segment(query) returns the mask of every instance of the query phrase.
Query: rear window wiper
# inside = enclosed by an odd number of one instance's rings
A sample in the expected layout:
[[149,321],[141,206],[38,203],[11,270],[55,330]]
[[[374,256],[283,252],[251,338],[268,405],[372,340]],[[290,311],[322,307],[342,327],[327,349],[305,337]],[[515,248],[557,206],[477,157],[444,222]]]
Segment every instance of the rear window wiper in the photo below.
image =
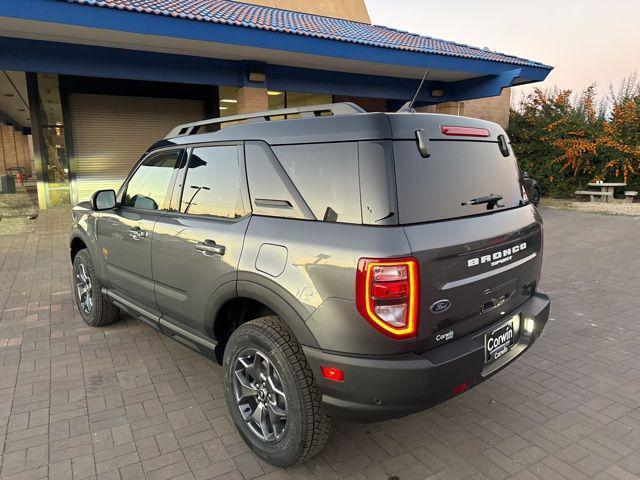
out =
[[487,210],[492,210],[495,206],[500,208],[504,207],[504,204],[500,205],[498,202],[503,199],[503,195],[493,194],[489,194],[491,195],[479,197],[463,203],[460,205],[465,206],[474,205],[487,204]]

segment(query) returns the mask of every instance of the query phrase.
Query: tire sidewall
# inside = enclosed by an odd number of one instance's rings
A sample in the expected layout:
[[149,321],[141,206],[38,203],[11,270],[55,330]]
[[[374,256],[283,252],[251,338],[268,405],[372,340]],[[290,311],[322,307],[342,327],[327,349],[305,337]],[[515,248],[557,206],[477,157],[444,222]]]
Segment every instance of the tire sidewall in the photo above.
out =
[[[225,395],[228,407],[235,424],[240,434],[249,446],[260,456],[277,466],[285,466],[295,462],[300,454],[303,444],[304,435],[303,400],[291,367],[276,343],[264,333],[255,328],[245,328],[241,326],[231,337],[225,349],[223,364]],[[256,348],[268,357],[277,370],[282,380],[287,401],[287,422],[286,431],[282,439],[271,444],[258,438],[247,426],[237,406],[234,390],[234,369],[237,356],[247,348]]]

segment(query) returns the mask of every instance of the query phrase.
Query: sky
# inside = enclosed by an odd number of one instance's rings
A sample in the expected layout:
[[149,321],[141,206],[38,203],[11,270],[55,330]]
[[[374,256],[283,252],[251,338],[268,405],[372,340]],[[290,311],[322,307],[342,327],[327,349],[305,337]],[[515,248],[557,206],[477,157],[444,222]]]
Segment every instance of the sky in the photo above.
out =
[[[597,84],[599,96],[607,95],[610,84],[617,84],[631,73],[640,71],[640,0],[464,0],[365,0],[373,23],[434,37],[494,50],[538,61],[555,67],[545,83],[535,84],[544,88],[556,86],[580,91],[593,83]],[[513,98],[518,98],[533,87],[517,87]]]

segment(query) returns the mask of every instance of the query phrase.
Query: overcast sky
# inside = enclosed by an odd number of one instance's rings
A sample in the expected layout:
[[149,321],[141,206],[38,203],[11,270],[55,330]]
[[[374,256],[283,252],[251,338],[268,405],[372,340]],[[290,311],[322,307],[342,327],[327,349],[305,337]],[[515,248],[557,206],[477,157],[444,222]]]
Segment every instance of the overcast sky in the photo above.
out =
[[556,67],[542,86],[555,86],[580,90],[592,83],[598,84],[600,94],[606,94],[610,83],[617,83],[623,78],[640,69],[640,0],[472,0],[441,1],[429,0],[365,0],[373,23],[397,28],[433,37],[455,41],[532,59]]

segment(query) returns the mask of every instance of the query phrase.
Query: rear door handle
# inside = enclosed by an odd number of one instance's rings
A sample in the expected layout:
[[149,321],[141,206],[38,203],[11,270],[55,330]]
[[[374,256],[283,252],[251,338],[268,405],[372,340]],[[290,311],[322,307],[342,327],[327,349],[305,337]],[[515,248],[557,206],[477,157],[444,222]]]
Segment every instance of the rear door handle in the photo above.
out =
[[133,229],[128,230],[128,234],[130,235],[132,239],[136,240],[140,240],[142,238],[146,237],[146,231],[142,230],[138,227],[134,227]]
[[212,240],[207,240],[200,242],[195,245],[195,249],[203,253],[203,255],[208,256],[218,255],[222,256],[225,254],[226,250],[225,246],[216,244],[216,242]]

